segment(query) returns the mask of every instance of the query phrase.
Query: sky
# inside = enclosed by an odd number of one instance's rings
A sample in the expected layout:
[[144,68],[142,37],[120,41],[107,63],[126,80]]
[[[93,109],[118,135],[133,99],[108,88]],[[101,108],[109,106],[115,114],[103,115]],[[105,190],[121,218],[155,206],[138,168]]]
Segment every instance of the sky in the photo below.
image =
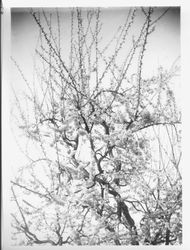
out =
[[[180,8],[171,8],[165,16],[157,23],[155,33],[150,36],[145,57],[144,73],[148,75],[154,73],[160,65],[169,68],[175,60],[175,59],[180,56]],[[11,35],[12,55],[24,71],[27,78],[31,79],[32,70],[31,70],[33,62],[32,60],[37,43],[38,37],[38,28],[33,18],[26,9],[13,9],[11,17]],[[101,19],[103,23],[103,27],[102,31],[103,37],[103,42],[109,40],[117,29],[118,26],[125,21],[127,10],[127,8],[103,8],[101,12]],[[69,36],[70,18],[69,20],[68,9],[59,9],[60,15],[63,21],[62,30],[64,30],[64,39],[67,40]],[[135,29],[137,30],[142,21],[142,16],[138,14],[136,23],[134,26],[133,31],[135,34]],[[154,17],[158,16],[165,11],[166,8],[160,8],[155,9]],[[13,68],[14,80],[16,73]]]

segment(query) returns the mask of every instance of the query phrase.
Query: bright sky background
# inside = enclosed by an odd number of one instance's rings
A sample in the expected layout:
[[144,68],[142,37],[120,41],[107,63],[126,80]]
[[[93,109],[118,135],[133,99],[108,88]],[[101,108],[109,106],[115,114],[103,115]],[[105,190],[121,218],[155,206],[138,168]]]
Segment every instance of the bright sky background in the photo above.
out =
[[[145,55],[145,67],[143,71],[145,75],[154,74],[159,66],[162,65],[167,68],[171,66],[175,59],[180,56],[180,21],[179,8],[173,8],[156,24],[156,31],[149,38],[149,42],[147,48],[147,52]],[[31,79],[33,71],[32,69],[33,65],[33,61],[32,60],[36,46],[39,32],[38,33],[38,28],[32,16],[22,9],[17,9],[12,11],[12,39],[11,43],[12,47],[12,55],[23,70],[27,79]],[[103,23],[103,40],[108,42],[120,24],[124,23],[126,17],[127,9],[123,8],[106,8],[102,10],[101,19]],[[64,38],[67,39],[67,32],[70,32],[70,17],[68,14],[68,10],[60,10],[61,15],[63,15],[64,25],[62,25],[62,32],[64,29]],[[133,28],[134,32],[142,22],[142,16],[136,16],[137,21]],[[155,12],[154,17],[158,16],[166,9],[162,8],[158,8]],[[13,76],[14,82],[17,75],[13,66]],[[18,87],[21,86],[21,81]]]

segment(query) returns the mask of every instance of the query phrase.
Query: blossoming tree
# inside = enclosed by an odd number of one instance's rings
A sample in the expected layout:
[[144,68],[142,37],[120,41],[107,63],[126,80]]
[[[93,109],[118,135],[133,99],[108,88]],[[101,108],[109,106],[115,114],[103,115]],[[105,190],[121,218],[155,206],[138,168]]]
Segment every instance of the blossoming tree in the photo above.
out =
[[[20,133],[26,137],[20,144],[29,163],[19,168],[17,176],[11,182],[12,197],[16,208],[12,216],[13,238],[16,244],[25,245],[45,244],[58,245],[68,244],[73,245],[140,245],[181,244],[181,205],[182,195],[180,165],[180,113],[175,98],[172,82],[180,71],[177,61],[168,71],[161,66],[152,77],[143,77],[144,59],[148,50],[149,38],[154,35],[157,23],[168,14],[169,9],[165,9],[161,14],[156,16],[156,8],[125,8],[125,21],[118,28],[111,39],[106,43],[102,32],[104,24],[102,20],[103,16],[101,8],[89,9],[74,8],[67,10],[67,19],[71,22],[65,34],[61,26],[65,19],[56,9],[53,13],[43,11],[30,10],[30,14],[39,30],[39,38],[36,50],[35,81],[28,82],[16,60],[11,58],[26,85],[26,91],[19,97],[15,91],[15,103],[13,117]],[[141,16],[141,26],[134,28],[137,16]]]

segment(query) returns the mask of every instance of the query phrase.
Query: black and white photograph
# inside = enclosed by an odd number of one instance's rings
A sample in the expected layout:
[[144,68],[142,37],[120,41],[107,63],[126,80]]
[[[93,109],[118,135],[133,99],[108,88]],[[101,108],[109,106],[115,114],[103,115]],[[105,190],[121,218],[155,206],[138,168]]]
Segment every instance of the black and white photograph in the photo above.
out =
[[182,197],[182,159],[181,136],[182,132],[181,89],[181,6],[106,6],[84,7],[79,5],[75,7],[11,7],[10,12],[10,63],[9,101],[9,121],[11,142],[9,160],[9,204],[8,212],[10,216],[8,228],[10,236],[9,245],[16,248],[27,246],[33,247],[70,246],[135,246],[139,249],[150,246],[181,246],[183,242]]

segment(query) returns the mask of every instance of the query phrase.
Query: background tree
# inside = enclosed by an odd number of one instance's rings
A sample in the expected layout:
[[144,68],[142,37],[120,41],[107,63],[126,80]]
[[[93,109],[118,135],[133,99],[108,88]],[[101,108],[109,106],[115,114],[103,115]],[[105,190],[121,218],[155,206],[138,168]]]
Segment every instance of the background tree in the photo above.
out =
[[[159,66],[156,74],[149,78],[143,77],[144,58],[150,38],[154,33],[157,22],[167,14],[170,9],[165,9],[160,15],[156,15],[156,8],[127,8],[125,22],[119,26],[111,40],[106,44],[102,33],[101,8],[91,9],[74,8],[67,11],[70,21],[70,27],[64,32],[61,25],[64,19],[56,9],[53,13],[48,11],[30,10],[31,15],[39,30],[39,36],[36,52],[34,82],[28,82],[14,58],[12,60],[27,87],[20,97],[14,89],[15,105],[12,111],[14,122],[26,139],[21,141],[22,150],[28,160],[28,164],[20,167],[17,175],[12,182],[12,196],[18,210],[12,214],[13,220],[12,225],[14,229],[13,238],[17,244],[31,245],[42,244],[61,245],[65,244],[78,245],[99,245],[103,244],[130,245],[148,244],[152,245],[181,243],[181,177],[179,165],[181,156],[180,149],[180,112],[177,106],[172,82],[180,70],[177,60],[168,71]],[[143,23],[133,30],[137,16],[142,16]]]

